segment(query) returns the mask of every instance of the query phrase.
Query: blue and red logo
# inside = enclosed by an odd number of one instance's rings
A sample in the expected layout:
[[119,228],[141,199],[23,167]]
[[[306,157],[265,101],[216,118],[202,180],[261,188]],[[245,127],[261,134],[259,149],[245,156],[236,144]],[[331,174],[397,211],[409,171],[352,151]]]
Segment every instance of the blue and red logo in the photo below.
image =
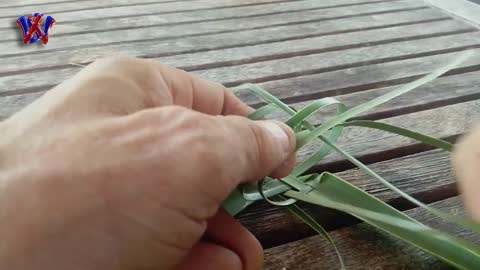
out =
[[22,16],[17,20],[17,24],[20,26],[23,36],[23,40],[25,44],[30,44],[35,43],[40,40],[45,44],[49,43],[48,42],[48,35],[50,30],[56,21],[53,17],[47,16],[44,24],[44,28],[43,32],[40,26],[44,15],[40,13],[35,13],[28,17]]

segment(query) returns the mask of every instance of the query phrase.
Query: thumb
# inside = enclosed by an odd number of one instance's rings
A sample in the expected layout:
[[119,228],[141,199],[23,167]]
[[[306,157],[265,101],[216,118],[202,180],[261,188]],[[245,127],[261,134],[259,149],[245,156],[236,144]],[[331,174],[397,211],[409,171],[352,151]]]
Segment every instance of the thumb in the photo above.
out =
[[223,123],[223,127],[231,134],[232,142],[232,150],[235,149],[239,162],[237,163],[238,171],[236,172],[240,177],[239,182],[256,181],[267,176],[271,176],[277,178],[286,176],[292,169],[295,164],[295,135],[293,131],[290,127],[283,123],[275,121],[253,121],[244,117],[234,116],[226,116],[221,118]]

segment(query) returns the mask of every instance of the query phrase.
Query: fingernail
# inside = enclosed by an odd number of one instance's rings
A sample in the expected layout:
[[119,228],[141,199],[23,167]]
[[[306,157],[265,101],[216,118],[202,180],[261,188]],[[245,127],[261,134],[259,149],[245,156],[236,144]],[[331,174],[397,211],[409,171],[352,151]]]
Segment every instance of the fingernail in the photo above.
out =
[[277,145],[282,151],[283,156],[282,157],[284,160],[289,155],[290,151],[289,139],[288,135],[284,130],[282,127],[283,123],[272,121],[258,121],[258,124],[259,123],[270,132],[272,136],[275,140]]

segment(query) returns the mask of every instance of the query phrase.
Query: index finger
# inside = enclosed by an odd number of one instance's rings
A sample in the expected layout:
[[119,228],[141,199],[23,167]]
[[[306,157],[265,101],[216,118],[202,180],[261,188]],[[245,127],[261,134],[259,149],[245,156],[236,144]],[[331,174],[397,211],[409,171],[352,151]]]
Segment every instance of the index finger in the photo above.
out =
[[221,84],[198,77],[194,75],[173,67],[160,64],[156,62],[172,94],[174,104],[190,108],[203,113],[214,115],[239,115],[244,116],[254,112],[254,109],[244,103],[225,87]]

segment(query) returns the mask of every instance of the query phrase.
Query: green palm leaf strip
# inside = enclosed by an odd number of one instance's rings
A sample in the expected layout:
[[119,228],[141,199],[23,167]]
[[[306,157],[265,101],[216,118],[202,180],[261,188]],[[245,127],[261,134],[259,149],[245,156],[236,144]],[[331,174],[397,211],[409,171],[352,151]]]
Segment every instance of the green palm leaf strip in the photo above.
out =
[[421,249],[460,269],[477,269],[480,264],[480,248],[467,241],[456,238],[422,224],[371,195],[365,192],[336,176],[329,173],[324,173],[320,182],[310,193],[303,193],[295,191],[289,191],[285,193],[285,196],[348,213]]
[[272,104],[268,104],[258,109],[247,117],[251,119],[254,120],[259,120],[263,118],[267,115],[279,109],[278,107]]
[[385,123],[366,120],[353,120],[355,121],[350,121],[340,124],[340,126],[348,127],[349,126],[355,126],[371,128],[385,131],[406,137],[408,137],[429,145],[442,149],[446,151],[452,151],[453,145],[449,142],[428,136],[424,135],[420,133],[388,124]]
[[333,240],[325,229],[319,224],[309,215],[301,208],[295,204],[287,205],[287,209],[293,214],[304,222],[317,232],[317,233],[330,243],[334,250],[337,256],[342,270],[346,268],[342,257],[341,254],[338,249]]

